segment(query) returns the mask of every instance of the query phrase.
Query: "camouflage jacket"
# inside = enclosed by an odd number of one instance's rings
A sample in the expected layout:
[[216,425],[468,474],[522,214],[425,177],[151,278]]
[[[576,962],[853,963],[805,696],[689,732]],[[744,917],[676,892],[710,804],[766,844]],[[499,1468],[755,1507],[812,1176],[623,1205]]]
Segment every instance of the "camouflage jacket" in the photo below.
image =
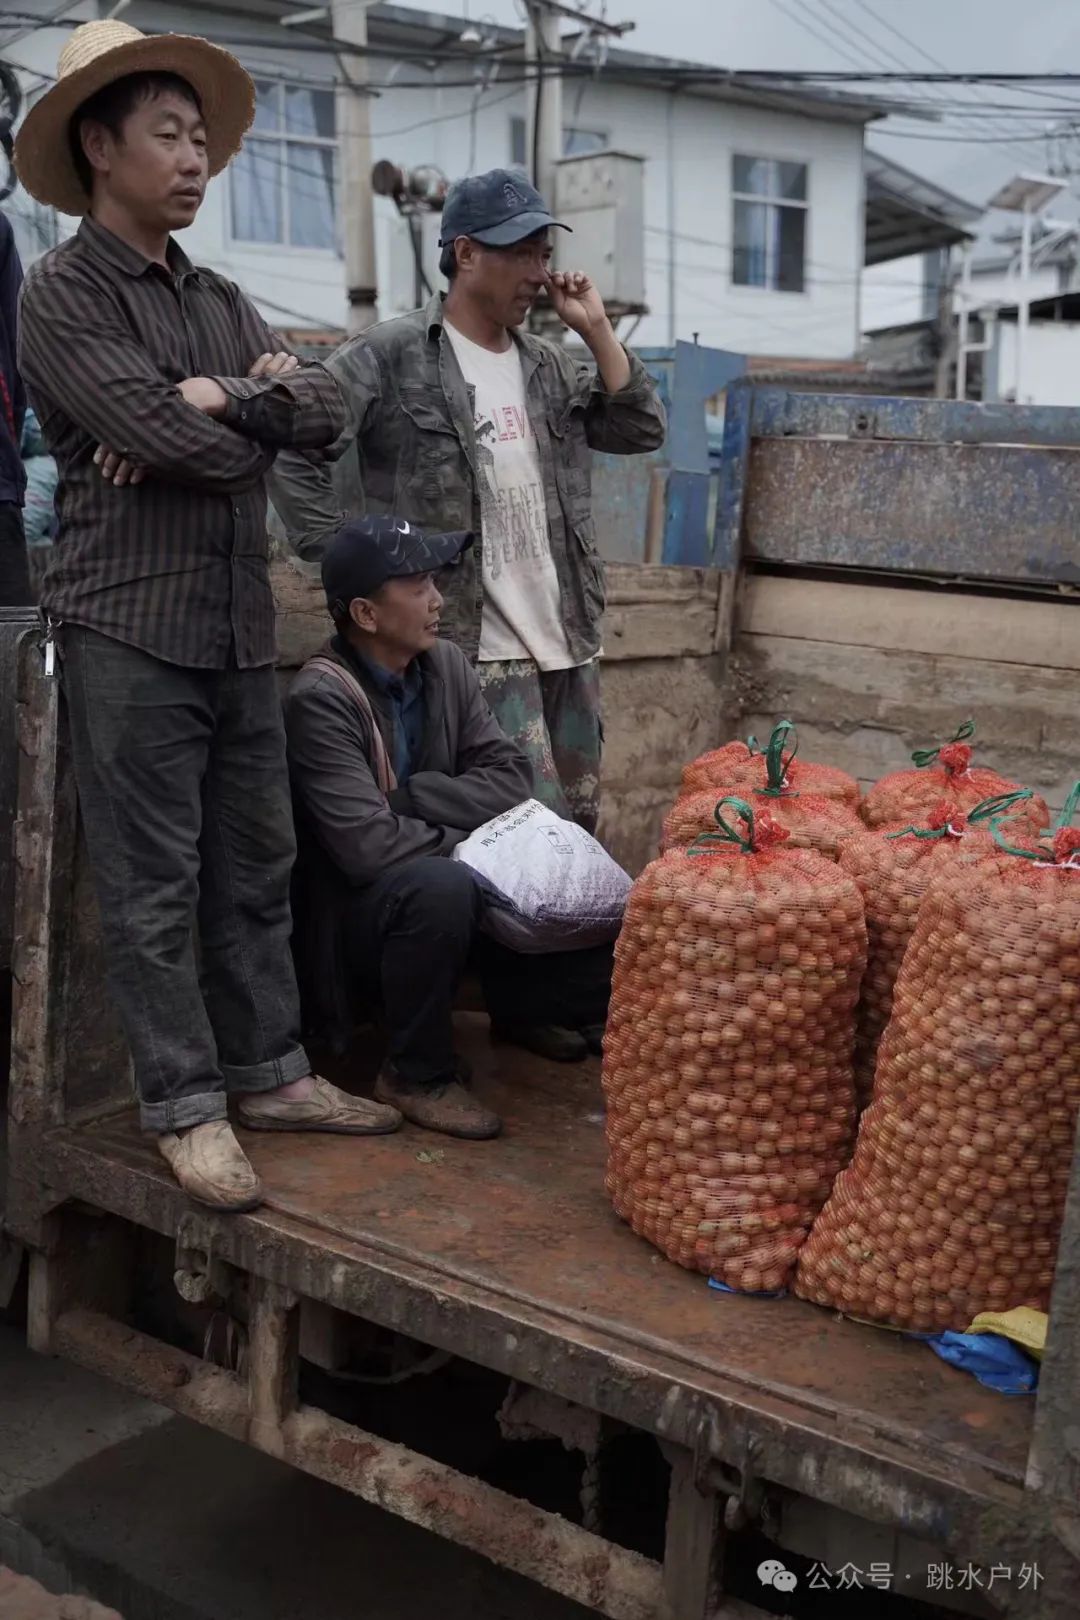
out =
[[[423,309],[376,326],[345,342],[326,363],[341,385],[351,418],[338,443],[319,457],[289,452],[278,455],[269,494],[299,556],[314,560],[347,516],[366,510],[389,513],[432,529],[482,532],[473,401],[444,328],[440,294]],[[605,390],[593,366],[581,364],[553,341],[514,332],[521,353],[527,405],[540,456],[550,534],[570,652],[576,664],[598,651],[605,588],[591,508],[591,450],[623,454],[646,453],[662,445],[667,422],[653,381],[632,354],[630,383],[615,395]],[[473,661],[478,651],[483,595],[479,546],[448,576],[443,621],[446,632]]]

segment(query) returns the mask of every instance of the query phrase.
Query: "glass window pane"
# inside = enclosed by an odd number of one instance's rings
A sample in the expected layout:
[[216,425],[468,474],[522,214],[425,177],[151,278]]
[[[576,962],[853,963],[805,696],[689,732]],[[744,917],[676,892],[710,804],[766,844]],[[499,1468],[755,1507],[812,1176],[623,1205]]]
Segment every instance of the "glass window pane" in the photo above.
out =
[[335,208],[335,150],[331,147],[287,143],[286,148],[286,178],[289,200],[290,244],[300,247],[335,250],[337,246],[337,232]]
[[793,162],[781,162],[775,166],[779,172],[779,196],[795,200],[806,200],[807,165]]
[[510,120],[510,162],[512,166],[524,167],[526,163],[526,132],[527,128],[525,118],[518,116],[512,116]]
[[781,208],[773,210],[778,217],[778,240],[776,261],[778,266],[777,285],[779,291],[802,292],[804,287],[806,210],[801,208]]
[[737,201],[734,205],[733,230],[734,240],[732,274],[735,285],[765,287],[767,283],[767,260],[766,237],[770,209],[767,205]]
[[563,134],[563,156],[585,155],[606,150],[609,144],[609,138],[605,132],[576,128],[565,128]]
[[286,86],[285,91],[285,125],[287,133],[332,139],[336,133],[334,92],[299,86]]
[[268,243],[283,242],[281,165],[282,149],[278,142],[248,139],[230,167],[230,179],[233,235],[236,240]]
[[776,166],[771,160],[735,155],[733,159],[733,190],[739,193],[745,193],[758,196],[766,196],[774,194],[774,177],[773,172]]
[[256,103],[255,115],[252,127],[253,132],[275,133],[281,130],[281,85],[273,81],[255,79]]

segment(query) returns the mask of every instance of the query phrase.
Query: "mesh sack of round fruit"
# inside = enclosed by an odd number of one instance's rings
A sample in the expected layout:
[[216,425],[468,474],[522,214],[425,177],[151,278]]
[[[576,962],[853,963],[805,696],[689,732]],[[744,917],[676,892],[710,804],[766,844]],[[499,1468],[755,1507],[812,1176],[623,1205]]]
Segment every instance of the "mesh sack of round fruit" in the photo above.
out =
[[1080,833],[1065,827],[1037,846],[1022,823],[994,822],[995,855],[944,866],[925,896],[894,990],[893,1015],[880,1046],[873,1101],[862,1117],[852,1163],[843,1171],[799,1258],[796,1290],[802,1297],[862,1317],[917,1331],[964,1330],[978,1313],[1022,1305],[1047,1310],[1080,1106]]
[[[837,860],[844,845],[850,839],[866,835],[866,830],[856,811],[838,800],[826,799],[814,794],[802,794],[789,790],[770,800],[756,790],[743,790],[755,805],[767,806],[769,814],[789,832],[789,847],[815,850],[833,861]],[[664,819],[661,840],[661,854],[672,848],[690,846],[699,835],[716,829],[717,789],[707,789],[680,797]]]
[[797,729],[791,721],[777,722],[763,751],[754,736],[745,743],[729,743],[722,748],[702,755],[683,769],[680,796],[711,788],[718,793],[751,791],[773,794],[797,792],[837,801],[856,809],[860,802],[860,789],[854,778],[833,766],[797,759],[798,745]]
[[713,832],[655,859],[634,884],[618,945],[603,1067],[608,1147],[607,1188],[618,1214],[675,1262],[743,1292],[775,1291],[785,1286],[806,1233],[850,1151],[855,1118],[852,1064],[855,1007],[867,949],[862,902],[853,881],[817,852],[786,847],[787,832],[766,812],[728,796]]
[[[942,862],[957,859],[961,854],[979,856],[997,850],[988,835],[991,819],[1011,811],[1023,814],[1035,797],[1029,788],[984,801],[967,812],[943,799],[927,816],[923,824],[862,831],[844,844],[839,857],[841,866],[856,882],[864,901],[868,938],[868,955],[858,1011],[854,1069],[857,1101],[864,1108],[872,1094],[878,1045],[891,1016],[894,985],[925,893]],[[1029,828],[1033,839],[1038,829]]]
[[[970,740],[975,735],[975,723],[969,719],[960,726],[952,739],[937,748],[916,751],[911,755],[915,768],[889,773],[870,788],[860,807],[860,812],[867,825],[873,828],[905,822],[921,823],[943,798],[964,812],[985,800],[1019,790],[1020,786],[990,768],[972,765],[973,752]],[[1032,812],[1043,815],[1042,830],[1049,825],[1049,813],[1044,800],[1033,794],[1031,802]]]

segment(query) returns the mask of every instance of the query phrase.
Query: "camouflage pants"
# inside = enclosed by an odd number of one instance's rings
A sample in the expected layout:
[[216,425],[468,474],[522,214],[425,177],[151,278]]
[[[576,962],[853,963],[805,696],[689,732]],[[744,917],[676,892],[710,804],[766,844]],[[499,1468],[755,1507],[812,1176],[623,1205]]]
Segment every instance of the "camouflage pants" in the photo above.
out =
[[601,733],[599,664],[595,660],[576,668],[543,672],[530,660],[481,662],[476,668],[488,703],[505,733],[523,749],[532,764],[536,797],[559,814],[595,833],[599,811]]

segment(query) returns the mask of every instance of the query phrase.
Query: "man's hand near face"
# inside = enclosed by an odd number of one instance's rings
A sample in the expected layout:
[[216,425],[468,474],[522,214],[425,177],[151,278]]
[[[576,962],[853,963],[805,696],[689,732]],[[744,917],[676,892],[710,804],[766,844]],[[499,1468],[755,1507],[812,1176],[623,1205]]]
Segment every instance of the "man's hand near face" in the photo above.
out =
[[575,271],[548,272],[546,283],[548,294],[555,312],[568,328],[581,337],[594,356],[605,388],[611,393],[619,392],[628,385],[631,377],[630,362],[614,331],[599,293],[586,273]]
[[[178,391],[187,403],[212,418],[220,418],[226,410],[227,396],[220,384],[208,377],[192,377],[177,385]],[[103,478],[118,488],[138,485],[145,477],[145,470],[103,444],[95,451],[94,462],[100,468]],[[299,368],[300,362],[296,357],[283,351],[261,354],[249,370],[248,376],[254,379],[288,376]]]

